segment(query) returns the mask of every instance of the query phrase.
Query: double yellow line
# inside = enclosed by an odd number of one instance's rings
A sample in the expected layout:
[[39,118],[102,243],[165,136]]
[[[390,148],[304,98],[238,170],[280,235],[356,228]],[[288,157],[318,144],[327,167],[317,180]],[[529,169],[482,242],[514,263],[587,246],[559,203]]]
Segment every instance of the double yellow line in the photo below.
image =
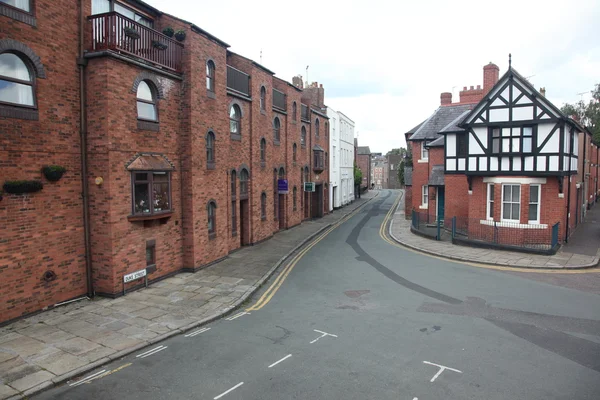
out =
[[292,270],[302,257],[330,233],[353,216],[368,203],[365,203],[347,215],[345,216],[322,233],[305,248],[293,257],[291,261],[286,266],[270,286],[254,305],[246,309],[246,311],[257,311],[264,307],[271,299],[282,285]]
[[387,227],[395,211],[397,206],[402,198],[401,194],[395,202],[391,209],[390,209],[381,225],[379,233],[381,238],[388,243],[392,245],[417,254],[424,255],[428,257],[448,262],[451,262],[464,265],[468,265],[473,267],[500,271],[519,272],[546,274],[581,274],[600,273],[600,268],[571,270],[555,269],[543,269],[529,268],[507,267],[469,262],[450,259],[436,256],[407,247],[400,244],[390,237],[387,231]]

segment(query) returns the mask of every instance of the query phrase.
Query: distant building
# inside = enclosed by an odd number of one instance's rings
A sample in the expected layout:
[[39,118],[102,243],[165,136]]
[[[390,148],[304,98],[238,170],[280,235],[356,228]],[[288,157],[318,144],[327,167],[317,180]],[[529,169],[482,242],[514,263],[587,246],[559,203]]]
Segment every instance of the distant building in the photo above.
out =
[[356,158],[358,167],[362,172],[363,177],[360,185],[361,189],[364,188],[370,189],[372,181],[371,174],[371,152],[369,146],[357,146]]
[[354,122],[345,115],[328,107],[327,114],[330,120],[330,129],[331,133],[330,140],[330,179],[329,202],[329,209],[339,208],[353,201],[354,199],[354,175],[353,171],[355,158],[354,143]]
[[391,189],[398,189],[402,188],[402,186],[399,179],[398,172],[401,163],[403,159],[403,155],[397,154],[390,154],[386,156],[387,161],[386,178],[384,188]]

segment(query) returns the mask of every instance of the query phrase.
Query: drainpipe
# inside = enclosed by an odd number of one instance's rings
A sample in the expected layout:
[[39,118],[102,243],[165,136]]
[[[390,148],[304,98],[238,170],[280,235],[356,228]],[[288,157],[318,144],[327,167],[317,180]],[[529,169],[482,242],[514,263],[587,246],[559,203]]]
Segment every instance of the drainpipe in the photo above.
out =
[[79,0],[79,57],[77,61],[79,72],[80,119],[80,148],[83,213],[86,269],[87,285],[87,294],[90,298],[94,296],[94,290],[92,272],[90,234],[89,205],[89,195],[87,177],[88,173],[87,168],[87,125],[85,95],[86,94],[85,79],[85,68],[87,63],[84,57],[84,21],[83,0]]
[[572,138],[572,129],[569,133],[569,153],[568,176],[568,187],[567,210],[566,220],[565,233],[565,243],[568,243],[569,231],[569,223],[571,192],[571,158],[573,141]]

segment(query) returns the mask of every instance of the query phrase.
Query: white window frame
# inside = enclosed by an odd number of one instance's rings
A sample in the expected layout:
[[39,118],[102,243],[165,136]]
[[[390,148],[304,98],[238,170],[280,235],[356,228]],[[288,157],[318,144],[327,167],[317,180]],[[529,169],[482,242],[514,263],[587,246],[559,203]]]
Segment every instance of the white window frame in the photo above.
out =
[[[422,188],[422,194],[421,192],[422,199],[422,203],[420,207],[422,209],[428,209],[429,196],[428,191],[428,185],[423,185]],[[424,200],[427,199],[426,201]]]
[[[520,223],[521,205],[521,185],[519,184],[507,183],[509,184],[502,184],[501,199],[502,204],[500,217],[502,222],[507,222]],[[519,188],[519,214],[518,219],[510,219],[504,218],[504,204],[507,203],[511,204],[516,204],[518,203],[511,201],[513,200],[505,201],[504,198],[504,188],[508,186],[518,186]],[[511,199],[512,197],[512,188],[511,190]],[[511,210],[511,215],[512,213],[512,208]]]
[[[488,183],[487,186],[486,207],[486,219],[489,220],[493,220],[494,218],[491,214],[490,210],[491,211],[493,211],[493,208],[495,204],[496,193],[495,192],[495,184],[491,183]],[[490,197],[491,192],[490,188],[494,188],[494,200],[491,200]]]
[[421,156],[420,160],[426,161],[427,160],[428,160],[429,151],[426,148],[427,141],[423,141],[421,145]]
[[[533,184],[529,186],[529,191],[528,214],[528,223],[530,224],[534,224],[539,225],[540,223],[541,199],[541,194],[542,186],[538,184]],[[532,204],[536,204],[537,206],[537,215],[535,220],[529,220],[529,208]],[[538,188],[538,197],[536,202],[532,202],[531,195],[531,187],[532,187],[535,186]]]

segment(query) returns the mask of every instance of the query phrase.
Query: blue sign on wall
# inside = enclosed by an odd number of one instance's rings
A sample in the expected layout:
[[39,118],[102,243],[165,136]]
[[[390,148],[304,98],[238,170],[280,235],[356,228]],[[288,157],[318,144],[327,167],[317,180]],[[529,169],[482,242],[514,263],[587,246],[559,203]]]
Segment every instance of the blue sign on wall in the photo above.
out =
[[288,186],[288,180],[286,179],[279,179],[278,182],[278,193],[281,194],[288,194],[289,191]]

